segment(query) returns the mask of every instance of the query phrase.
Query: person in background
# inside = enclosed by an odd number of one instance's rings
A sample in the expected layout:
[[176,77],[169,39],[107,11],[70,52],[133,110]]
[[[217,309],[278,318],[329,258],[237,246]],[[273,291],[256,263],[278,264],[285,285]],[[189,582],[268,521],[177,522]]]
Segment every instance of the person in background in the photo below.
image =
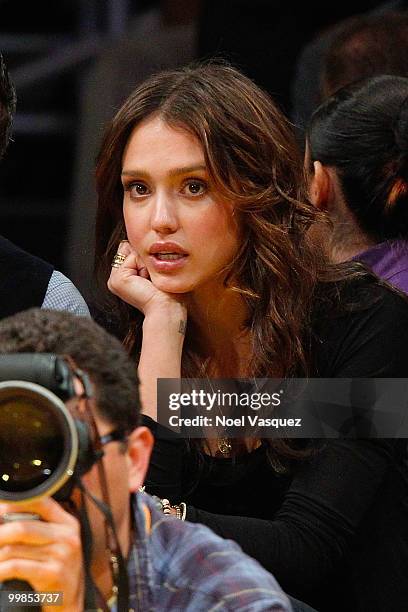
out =
[[[89,310],[82,296],[70,280],[48,263],[37,257],[26,252],[5,238],[0,235],[0,318],[34,306],[72,312],[78,315],[89,316]],[[12,120],[16,105],[16,94],[2,56],[0,54],[0,160],[4,155],[11,137]]]
[[225,431],[195,439],[178,438],[157,418],[157,379],[182,377],[198,379],[323,377],[342,378],[408,377],[408,305],[405,299],[357,263],[331,264],[314,238],[319,213],[308,200],[303,163],[290,125],[269,96],[233,67],[215,62],[156,74],[135,89],[109,125],[99,155],[97,169],[98,205],[95,260],[105,292],[107,314],[116,311],[124,341],[138,368],[145,424],[150,427],[156,439],[145,488],[176,506],[185,503],[187,520],[209,526],[221,536],[232,539],[276,576],[286,592],[320,611],[399,612],[407,599],[408,545],[406,440],[354,439],[311,440],[275,439],[251,430],[246,437],[233,438]]
[[338,89],[354,81],[382,74],[390,74],[408,77],[408,17],[406,0],[395,0],[380,4],[374,10],[348,18],[323,31],[304,47],[297,61],[296,73],[292,85],[292,120],[301,132],[301,142],[304,141],[304,131],[313,112],[324,100]]
[[[41,592],[63,591],[63,606],[43,606],[42,611],[88,612],[91,608],[84,605],[84,574],[87,569],[97,589],[95,609],[118,612],[157,610],[161,612],[207,612],[211,610],[226,612],[292,612],[291,605],[272,575],[243,553],[236,544],[222,539],[203,526],[193,525],[162,514],[153,498],[140,491],[148,465],[153,440],[149,429],[139,426],[139,401],[137,379],[134,365],[119,342],[89,318],[78,318],[69,313],[31,309],[0,321],[0,354],[53,353],[72,360],[73,365],[88,375],[92,388],[92,398],[85,401],[78,389],[77,412],[90,411],[95,421],[103,453],[81,479],[88,494],[85,499],[92,536],[92,552],[90,568],[84,568],[80,524],[76,515],[81,500],[76,487],[70,497],[73,507],[49,497],[19,503],[18,511],[39,514],[43,520],[17,520],[0,524],[0,582],[13,578],[28,581],[35,590]],[[129,605],[118,607],[116,588],[123,587],[111,567],[111,545],[103,515],[97,503],[109,503],[122,556],[126,559],[129,585]],[[0,516],[15,511],[15,505],[1,502]],[[103,488],[99,462],[103,467],[106,482]]]
[[325,55],[320,80],[320,86],[322,101],[328,98],[339,89],[356,81],[384,74],[408,77],[408,11],[402,11],[398,12],[390,10],[382,12],[357,16],[339,24],[332,34],[331,43]]
[[307,131],[305,164],[308,177],[310,198],[316,207],[327,212],[332,222],[328,238],[328,250],[333,261],[338,262],[354,259],[365,263],[379,276],[408,294],[408,78],[393,76],[380,76],[343,87],[323,103],[313,114]]

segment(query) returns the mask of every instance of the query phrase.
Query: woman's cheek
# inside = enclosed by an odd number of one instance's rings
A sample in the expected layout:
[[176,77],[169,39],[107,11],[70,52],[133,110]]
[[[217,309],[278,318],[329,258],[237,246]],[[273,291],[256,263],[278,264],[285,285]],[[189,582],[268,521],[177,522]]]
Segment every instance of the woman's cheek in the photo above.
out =
[[145,233],[140,231],[140,229],[136,223],[130,219],[125,218],[125,227],[128,241],[133,249],[140,255],[143,251],[142,246],[143,242],[143,238],[145,238]]

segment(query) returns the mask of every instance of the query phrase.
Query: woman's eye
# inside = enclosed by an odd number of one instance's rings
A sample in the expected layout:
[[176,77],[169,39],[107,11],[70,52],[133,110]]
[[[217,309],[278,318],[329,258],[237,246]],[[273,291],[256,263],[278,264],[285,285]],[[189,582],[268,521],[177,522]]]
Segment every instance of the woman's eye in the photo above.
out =
[[131,197],[140,197],[148,194],[150,192],[149,191],[146,185],[142,183],[136,182],[134,182],[125,187],[125,191],[129,191]]
[[196,196],[203,195],[207,190],[207,185],[204,181],[192,180],[188,180],[183,187],[182,192],[188,195]]

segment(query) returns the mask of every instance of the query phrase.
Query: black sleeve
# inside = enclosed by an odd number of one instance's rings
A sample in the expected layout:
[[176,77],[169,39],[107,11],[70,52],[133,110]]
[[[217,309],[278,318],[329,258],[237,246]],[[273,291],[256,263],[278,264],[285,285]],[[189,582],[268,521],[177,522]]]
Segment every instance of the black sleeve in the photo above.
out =
[[156,495],[161,498],[168,498],[173,504],[182,501],[182,481],[181,477],[182,471],[183,456],[186,448],[186,443],[184,439],[158,423],[146,415],[141,415],[142,425],[147,426],[151,431],[155,439],[155,443],[153,449],[149,465],[149,469],[144,483],[149,494]]
[[210,513],[188,506],[187,520],[205,524],[223,537],[236,540],[246,553],[255,558],[267,569],[273,573],[284,590],[293,594],[304,593],[305,588],[312,590],[322,584],[325,575],[330,574],[348,550],[357,527],[375,495],[394,450],[391,443],[384,441],[331,440],[313,460],[302,465],[292,483],[276,516],[271,521],[245,517],[227,516]]
[[[187,520],[206,524],[221,536],[235,540],[247,552],[273,573],[286,591],[295,594],[322,584],[322,578],[334,568],[348,550],[360,522],[372,503],[395,452],[395,442],[383,440],[331,440],[313,460],[300,465],[277,514],[269,520],[209,513],[188,505]],[[325,368],[319,375],[330,377],[408,377],[408,306],[404,299],[387,290],[383,299],[368,311],[351,315],[335,327],[335,333],[330,336],[324,347],[326,354],[322,362]],[[160,488],[170,481],[178,495],[177,479],[181,480],[182,451],[180,446],[173,448],[175,455],[158,440],[150,479]]]
[[[408,298],[393,290],[379,285],[375,285],[374,302],[367,310],[346,313],[339,317],[332,318],[328,316],[319,326],[318,336],[314,349],[317,377],[367,378],[376,377],[404,378],[408,376]],[[361,295],[357,294],[356,301]]]

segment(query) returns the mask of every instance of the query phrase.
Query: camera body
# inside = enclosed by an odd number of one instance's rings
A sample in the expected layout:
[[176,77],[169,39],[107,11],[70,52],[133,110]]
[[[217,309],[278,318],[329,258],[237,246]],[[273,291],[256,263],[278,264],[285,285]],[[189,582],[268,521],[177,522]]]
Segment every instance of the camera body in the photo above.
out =
[[[24,502],[44,496],[52,496],[59,501],[68,499],[78,478],[90,469],[100,455],[95,452],[90,428],[87,422],[71,412],[66,404],[75,398],[74,374],[67,360],[55,354],[21,354],[0,354],[0,500],[15,503]],[[81,379],[87,396],[91,395],[91,385],[85,374],[81,373]]]

